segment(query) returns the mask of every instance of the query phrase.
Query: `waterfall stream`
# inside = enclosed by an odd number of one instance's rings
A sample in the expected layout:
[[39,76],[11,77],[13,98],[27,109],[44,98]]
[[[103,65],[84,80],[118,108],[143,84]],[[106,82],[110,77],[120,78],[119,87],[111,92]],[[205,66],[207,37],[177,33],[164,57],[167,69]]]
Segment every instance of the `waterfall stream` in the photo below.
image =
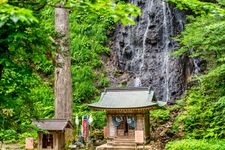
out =
[[155,91],[156,97],[158,100],[166,102],[173,102],[182,95],[186,85],[186,74],[185,76],[186,60],[183,58],[173,58],[169,55],[178,45],[172,38],[182,30],[183,30],[184,18],[184,14],[178,11],[167,3],[162,0],[134,0],[129,1],[142,9],[142,14],[136,18],[136,25],[132,26],[122,26],[121,24],[117,24],[115,31],[111,40],[112,41],[111,50],[112,57],[117,59],[111,59],[116,66],[115,67],[130,75],[126,85],[136,87],[140,86],[151,87]]
[[[168,101],[170,96],[168,95],[170,94],[169,89],[169,50],[170,38],[169,38],[172,34],[170,32],[168,28],[173,26],[168,26],[171,25],[170,19],[167,18],[172,16],[169,10],[169,14],[167,17],[167,12],[168,4],[163,1],[162,3],[163,7],[163,41],[165,41],[163,57],[164,61],[163,59],[162,70],[162,74],[164,74],[164,82],[163,86],[164,88],[163,99],[166,103]],[[169,20],[169,24],[168,22]]]

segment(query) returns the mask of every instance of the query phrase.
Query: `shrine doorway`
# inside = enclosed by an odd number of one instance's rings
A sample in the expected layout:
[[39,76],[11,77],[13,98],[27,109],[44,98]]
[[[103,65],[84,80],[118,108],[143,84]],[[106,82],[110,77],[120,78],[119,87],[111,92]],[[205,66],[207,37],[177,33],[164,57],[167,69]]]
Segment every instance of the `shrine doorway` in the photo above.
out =
[[127,138],[133,138],[134,136],[135,129],[136,125],[136,116],[132,115],[119,115],[117,116],[113,116],[113,123],[116,128],[117,132],[117,137],[124,138],[122,137]]

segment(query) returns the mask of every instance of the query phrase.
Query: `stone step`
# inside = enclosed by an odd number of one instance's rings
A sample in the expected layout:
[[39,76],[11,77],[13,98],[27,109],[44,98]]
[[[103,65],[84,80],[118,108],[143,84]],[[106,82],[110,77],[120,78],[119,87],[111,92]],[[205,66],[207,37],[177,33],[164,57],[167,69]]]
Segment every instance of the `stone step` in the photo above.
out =
[[136,139],[132,138],[117,138],[113,139],[115,140],[118,141],[116,140],[123,141],[134,141]]
[[140,145],[136,147],[137,146],[120,146],[116,145],[118,146],[109,145],[105,144],[106,145],[102,145],[96,148],[96,150],[144,150],[142,149],[147,150],[152,150],[152,148],[148,146],[142,147],[144,146],[140,146]]
[[134,144],[135,146],[135,142],[127,142],[119,141],[115,141],[111,143],[116,144]]
[[132,139],[114,139],[116,140],[112,141],[112,145],[115,146],[135,146],[136,144],[134,140]]
[[134,143],[136,141],[132,139],[127,140],[121,139],[116,139],[112,141],[117,142],[121,142]]
[[135,146],[137,144],[133,143],[126,143],[120,142],[122,143],[112,143],[113,146]]
[[118,145],[108,145],[104,147],[98,147],[97,150],[131,150],[135,149],[135,146],[125,145],[120,145],[122,146]]

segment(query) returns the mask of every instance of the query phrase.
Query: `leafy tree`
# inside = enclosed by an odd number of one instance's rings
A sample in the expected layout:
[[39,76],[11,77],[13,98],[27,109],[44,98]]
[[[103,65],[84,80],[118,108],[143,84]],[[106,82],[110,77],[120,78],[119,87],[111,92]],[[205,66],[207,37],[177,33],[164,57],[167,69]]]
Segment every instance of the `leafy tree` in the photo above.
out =
[[[39,76],[40,75],[46,80],[52,72],[53,66],[52,68],[51,61],[48,57],[51,52],[51,44],[46,36],[45,30],[39,26],[38,21],[34,16],[31,10],[10,5],[4,1],[1,1],[0,6],[0,78],[0,128],[0,140],[8,140],[11,138],[18,138],[15,133],[21,133],[28,130],[27,126],[31,123],[31,118],[37,118],[46,116],[51,114],[52,107],[47,110],[40,106],[40,101],[45,102],[45,106],[52,103],[52,91],[48,83],[44,82]],[[43,113],[38,113],[39,111]]]
[[[14,42],[21,41],[22,41],[25,36],[26,32],[25,31],[27,25],[27,27],[34,23],[38,22],[36,18],[33,16],[31,11],[24,9],[23,9],[9,5],[6,3],[2,3],[0,6],[0,12],[1,16],[0,25],[1,29],[2,29],[0,33],[1,37],[1,42],[0,40],[1,48],[0,50],[1,54],[0,73],[0,78],[1,80],[2,73],[4,66],[8,66],[14,64],[13,60],[16,61],[15,59],[11,59],[8,57],[15,58],[12,55],[15,53],[18,52],[17,54],[20,56],[22,55],[23,57],[22,51],[20,54],[16,49],[15,51],[16,47],[12,44],[14,40],[18,40]],[[14,37],[11,36],[11,35],[13,33],[18,35]],[[9,49],[11,46],[13,50]],[[17,26],[16,25],[16,24],[22,24]],[[14,53],[11,51],[13,51],[14,50]]]
[[[0,120],[1,124],[0,131],[0,140],[6,140],[16,138],[15,133],[21,133],[29,131],[29,126],[32,118],[48,118],[53,116],[53,93],[52,89],[54,61],[54,52],[57,48],[53,39],[57,36],[53,29],[53,6],[59,1],[52,1],[48,3],[44,0],[37,1],[33,0],[28,2],[20,1],[0,1],[0,79]],[[80,106],[82,111],[88,112],[88,109],[83,107],[81,103],[96,99],[95,98],[98,93],[98,89],[106,86],[108,82],[105,74],[102,70],[102,63],[99,56],[104,53],[107,53],[108,49],[106,45],[107,43],[106,29],[115,21],[120,21],[126,24],[132,24],[134,23],[130,17],[132,15],[138,15],[141,11],[132,5],[122,2],[98,0],[100,1],[70,1],[64,5],[71,8],[71,27],[72,46],[71,44],[73,82],[75,89],[73,95],[75,95],[74,100],[74,109]],[[36,12],[33,14],[30,9]],[[102,116],[101,113],[95,116]]]

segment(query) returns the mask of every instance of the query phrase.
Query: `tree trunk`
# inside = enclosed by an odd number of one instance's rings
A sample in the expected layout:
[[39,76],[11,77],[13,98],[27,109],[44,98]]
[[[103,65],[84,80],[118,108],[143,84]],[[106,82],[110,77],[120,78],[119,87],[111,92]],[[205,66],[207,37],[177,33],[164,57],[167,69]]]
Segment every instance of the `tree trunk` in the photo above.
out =
[[60,119],[67,119],[72,120],[72,90],[71,69],[71,62],[69,44],[70,46],[69,37],[69,10],[63,7],[56,7],[55,10],[55,30],[57,34],[56,38],[57,48],[55,58],[55,74],[54,72],[55,78],[54,86],[55,104],[55,118]]

